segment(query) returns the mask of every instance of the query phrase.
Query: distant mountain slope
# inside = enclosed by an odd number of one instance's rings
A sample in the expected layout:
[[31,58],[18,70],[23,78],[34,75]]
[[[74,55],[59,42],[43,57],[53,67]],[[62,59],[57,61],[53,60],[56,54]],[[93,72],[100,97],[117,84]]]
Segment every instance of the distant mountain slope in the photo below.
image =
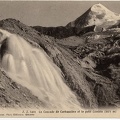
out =
[[94,25],[99,26],[104,24],[108,25],[106,24],[112,25],[116,23],[117,23],[118,20],[120,20],[120,15],[113,12],[108,9],[101,4],[96,4],[94,5],[90,8],[82,15],[76,19],[77,20],[71,22],[67,24],[67,27],[81,27],[81,28],[86,26],[90,26]]
[[39,32],[41,34],[42,34],[54,37],[54,38],[61,39],[66,38],[72,36],[80,36],[88,32],[90,32],[94,31],[95,26],[93,25],[94,26],[90,26],[82,28],[78,27],[79,28],[74,27],[70,27],[68,28],[63,26],[55,27],[47,27],[37,26],[33,26],[33,28]]
[[75,35],[76,35],[76,32],[74,27],[69,28],[63,27],[65,26],[51,27],[47,27],[37,26],[32,27],[39,32],[45,35],[52,36],[52,37],[60,39]]

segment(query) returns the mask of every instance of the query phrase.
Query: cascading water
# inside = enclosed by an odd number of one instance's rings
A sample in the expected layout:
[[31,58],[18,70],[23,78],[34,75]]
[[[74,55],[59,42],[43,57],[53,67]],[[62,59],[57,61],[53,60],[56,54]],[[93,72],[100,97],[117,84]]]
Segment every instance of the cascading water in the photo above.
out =
[[46,105],[46,108],[60,108],[77,109],[79,108],[79,104],[76,98],[76,97],[63,81],[62,78],[61,72],[57,66],[52,62],[45,52],[41,49],[36,48],[30,45],[29,43],[19,36],[14,34],[12,34],[6,31],[1,29],[0,31],[2,34],[1,33],[1,38],[0,40],[2,45],[1,46],[1,51],[3,45],[5,49],[3,54],[1,58],[2,59],[1,63],[2,67],[11,78],[16,82],[27,88],[36,96]]

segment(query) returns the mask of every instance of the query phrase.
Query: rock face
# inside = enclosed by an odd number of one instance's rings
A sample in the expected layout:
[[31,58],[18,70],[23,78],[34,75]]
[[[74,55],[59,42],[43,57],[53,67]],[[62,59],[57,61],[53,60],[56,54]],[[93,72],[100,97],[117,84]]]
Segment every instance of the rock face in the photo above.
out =
[[0,71],[0,108],[33,108],[33,106],[36,108],[40,108],[38,107],[43,106],[42,102],[27,89],[24,87],[18,84],[13,81],[8,77],[7,77],[5,72],[1,70]]

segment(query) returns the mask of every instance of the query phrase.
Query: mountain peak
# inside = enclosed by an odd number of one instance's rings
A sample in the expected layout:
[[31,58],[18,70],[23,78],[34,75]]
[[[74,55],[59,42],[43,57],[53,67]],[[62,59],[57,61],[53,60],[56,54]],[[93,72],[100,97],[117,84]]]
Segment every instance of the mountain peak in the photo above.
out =
[[99,3],[100,4],[96,4],[91,7],[91,11],[95,13],[93,14],[97,13],[95,14],[103,14],[110,15],[108,14],[113,15],[115,14],[115,13],[111,11],[107,8],[101,4]]
[[79,17],[74,21],[69,23],[67,26],[76,27],[83,27],[95,25],[97,26],[102,25],[108,26],[109,24],[113,24],[112,25],[116,23],[118,19],[119,21],[120,19],[120,15],[113,12],[108,9],[103,5],[99,3],[100,4],[96,4],[89,8],[84,14]]
[[99,9],[107,9],[105,6],[99,3],[98,4],[94,4],[91,8],[91,10],[93,10],[96,9],[94,10]]

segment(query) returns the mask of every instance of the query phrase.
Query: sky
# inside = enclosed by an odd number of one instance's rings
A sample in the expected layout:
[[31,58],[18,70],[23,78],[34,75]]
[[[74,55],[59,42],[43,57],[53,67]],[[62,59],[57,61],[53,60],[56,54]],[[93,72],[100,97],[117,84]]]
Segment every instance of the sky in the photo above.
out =
[[106,7],[112,11],[118,13],[120,13],[120,1],[105,1],[107,2],[99,1],[60,1],[23,1],[0,1],[0,20],[8,18],[13,18],[19,20],[25,24],[28,25],[32,26],[36,26],[36,25],[49,27],[52,26],[64,26],[70,22],[74,20],[80,16],[93,5],[99,3],[103,4]]

